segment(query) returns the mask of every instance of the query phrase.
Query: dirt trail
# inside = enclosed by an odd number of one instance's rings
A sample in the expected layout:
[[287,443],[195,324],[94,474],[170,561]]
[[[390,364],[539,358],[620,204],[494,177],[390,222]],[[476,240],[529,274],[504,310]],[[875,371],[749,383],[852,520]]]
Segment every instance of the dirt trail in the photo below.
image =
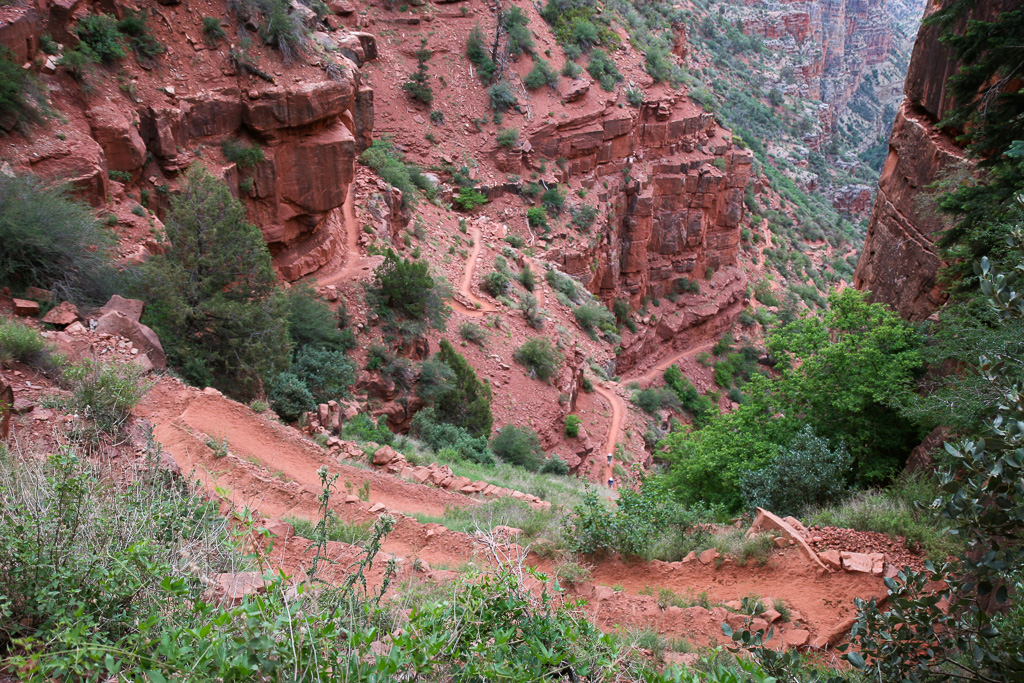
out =
[[695,356],[702,352],[710,350],[714,346],[715,342],[708,342],[708,343],[682,351],[660,361],[638,377],[632,377],[627,381],[634,381],[638,383],[643,387],[647,387],[654,381],[663,374],[666,369],[683,358]]
[[346,245],[344,250],[337,254],[326,264],[308,277],[322,287],[349,280],[361,279],[370,273],[382,261],[382,257],[362,256],[359,247],[359,227],[355,216],[354,203],[354,183],[350,183],[342,209],[343,225],[346,235]]
[[479,255],[482,248],[481,229],[478,225],[470,230],[470,237],[474,243],[466,263],[459,289],[459,294],[475,305],[472,309],[455,300],[449,301],[452,308],[470,317],[480,317],[487,313],[495,312],[497,308],[489,302],[475,295],[472,290],[473,278]]
[[[154,388],[136,413],[152,421],[157,439],[185,473],[192,472],[207,489],[233,505],[258,510],[262,516],[273,518],[287,515],[316,520],[319,506],[317,498],[321,490],[318,469],[326,466],[329,473],[339,475],[338,486],[332,498],[332,510],[343,521],[364,523],[376,518],[369,508],[379,502],[397,517],[398,524],[385,543],[385,551],[399,555],[427,559],[431,562],[459,563],[473,557],[474,543],[468,536],[451,532],[438,525],[424,525],[407,516],[416,513],[442,515],[446,507],[476,505],[475,501],[467,497],[338,461],[294,430],[256,414],[247,407],[216,394],[202,392],[164,378]],[[354,493],[368,483],[370,500],[345,502],[349,485]],[[218,453],[208,442],[226,442],[228,454]]]
[[[594,390],[608,401],[612,410],[612,417],[604,447],[599,456],[605,463],[604,470],[605,474],[601,483],[603,485],[614,476],[615,461],[614,456],[621,432],[624,410],[621,399],[611,390],[599,384],[594,384]],[[613,454],[613,459],[609,463],[607,458],[608,454]]]

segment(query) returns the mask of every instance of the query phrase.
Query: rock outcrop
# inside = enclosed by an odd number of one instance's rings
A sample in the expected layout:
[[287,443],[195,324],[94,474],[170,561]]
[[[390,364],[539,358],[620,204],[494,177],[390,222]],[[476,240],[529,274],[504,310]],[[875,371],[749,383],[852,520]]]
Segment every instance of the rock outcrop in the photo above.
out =
[[[919,32],[906,78],[905,95],[890,136],[889,153],[882,173],[863,251],[855,275],[854,283],[857,288],[870,291],[872,300],[890,304],[905,318],[916,320],[927,318],[944,303],[946,296],[937,280],[941,261],[935,246],[936,237],[947,225],[935,204],[932,183],[967,165],[964,153],[956,141],[957,132],[940,127],[938,123],[953,106],[946,81],[958,69],[950,49],[940,41],[938,27],[924,25]],[[988,18],[1014,4],[1008,0],[981,0],[961,21],[977,18]],[[932,0],[925,13],[933,13],[939,5]]]
[[[154,11],[149,28],[167,48],[159,70],[123,68],[116,80],[102,72],[90,76],[86,96],[64,70],[43,70],[41,77],[52,99],[51,106],[67,119],[57,135],[34,135],[28,145],[3,141],[0,151],[12,169],[66,181],[95,207],[120,198],[144,204],[161,218],[178,183],[179,173],[197,160],[225,179],[246,206],[249,219],[262,229],[278,271],[285,280],[294,280],[325,264],[345,242],[336,236],[341,230],[341,208],[353,177],[355,156],[371,142],[373,119],[373,90],[362,82],[358,67],[377,56],[376,41],[372,35],[342,28],[314,35],[328,41],[331,49],[307,67],[291,68],[280,65],[280,56],[268,50],[261,69],[231,57],[227,46],[213,47],[189,37],[199,19],[185,4],[171,4]],[[0,44],[9,49],[20,64],[36,58],[43,33],[70,48],[78,43],[71,30],[77,18],[91,9],[123,16],[126,6],[43,0],[28,8],[11,8],[0,19]],[[262,160],[240,166],[219,152],[225,140],[261,148]],[[295,2],[293,12],[309,11]]]

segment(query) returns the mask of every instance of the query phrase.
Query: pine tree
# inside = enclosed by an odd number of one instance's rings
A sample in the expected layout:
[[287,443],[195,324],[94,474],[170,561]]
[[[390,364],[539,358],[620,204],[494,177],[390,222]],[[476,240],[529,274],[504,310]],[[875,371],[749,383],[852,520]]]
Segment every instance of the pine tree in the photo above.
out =
[[148,261],[147,323],[157,331],[173,363],[181,370],[187,380],[196,384],[218,386],[243,399],[257,393],[263,381],[288,367],[292,345],[288,334],[286,302],[277,288],[270,255],[259,229],[245,220],[244,207],[231,195],[226,185],[199,166],[189,170],[183,192],[173,199],[166,230],[171,246],[167,252]]
[[433,94],[427,67],[427,61],[432,57],[432,52],[426,47],[427,39],[423,36],[420,47],[416,52],[418,64],[416,72],[410,75],[407,81],[401,87],[414,99],[419,101],[428,106],[433,103]]

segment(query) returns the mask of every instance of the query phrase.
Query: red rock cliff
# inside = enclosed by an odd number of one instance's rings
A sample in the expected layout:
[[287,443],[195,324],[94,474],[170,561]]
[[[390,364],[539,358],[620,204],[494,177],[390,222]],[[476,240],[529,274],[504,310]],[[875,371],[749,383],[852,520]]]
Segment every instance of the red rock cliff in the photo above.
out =
[[[938,213],[930,185],[965,163],[964,153],[955,140],[955,131],[945,130],[936,124],[952,106],[946,80],[958,69],[949,49],[940,42],[938,28],[922,26],[916,41],[905,85],[905,97],[891,132],[888,157],[881,175],[864,248],[855,275],[855,287],[870,291],[872,300],[890,304],[904,317],[917,320],[927,318],[944,303],[946,296],[936,281],[941,263],[934,242],[948,220]],[[981,0],[973,9],[974,17],[987,17],[1012,4],[1012,0]],[[929,2],[926,14],[934,13],[939,3]]]

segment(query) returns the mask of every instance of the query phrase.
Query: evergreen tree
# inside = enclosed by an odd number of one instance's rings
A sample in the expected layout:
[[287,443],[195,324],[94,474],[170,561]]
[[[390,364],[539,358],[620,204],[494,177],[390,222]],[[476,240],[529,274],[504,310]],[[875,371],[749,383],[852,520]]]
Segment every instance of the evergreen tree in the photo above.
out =
[[490,403],[491,395],[489,386],[480,381],[469,362],[446,340],[442,338],[439,351],[430,362],[424,363],[420,394],[432,404],[437,420],[464,428],[473,435],[487,437],[490,433],[493,422]]
[[291,352],[285,300],[276,287],[270,256],[259,229],[245,220],[244,207],[231,195],[226,185],[199,166],[189,170],[184,191],[173,199],[166,229],[171,246],[166,254],[153,257],[147,264],[147,323],[158,333],[171,360],[192,384],[216,386],[244,399],[257,393],[263,381],[288,368]]
[[419,101],[428,106],[433,103],[433,93],[429,81],[427,62],[433,54],[426,46],[427,41],[424,36],[421,40],[421,46],[416,52],[418,64],[417,69],[401,87],[414,99]]

